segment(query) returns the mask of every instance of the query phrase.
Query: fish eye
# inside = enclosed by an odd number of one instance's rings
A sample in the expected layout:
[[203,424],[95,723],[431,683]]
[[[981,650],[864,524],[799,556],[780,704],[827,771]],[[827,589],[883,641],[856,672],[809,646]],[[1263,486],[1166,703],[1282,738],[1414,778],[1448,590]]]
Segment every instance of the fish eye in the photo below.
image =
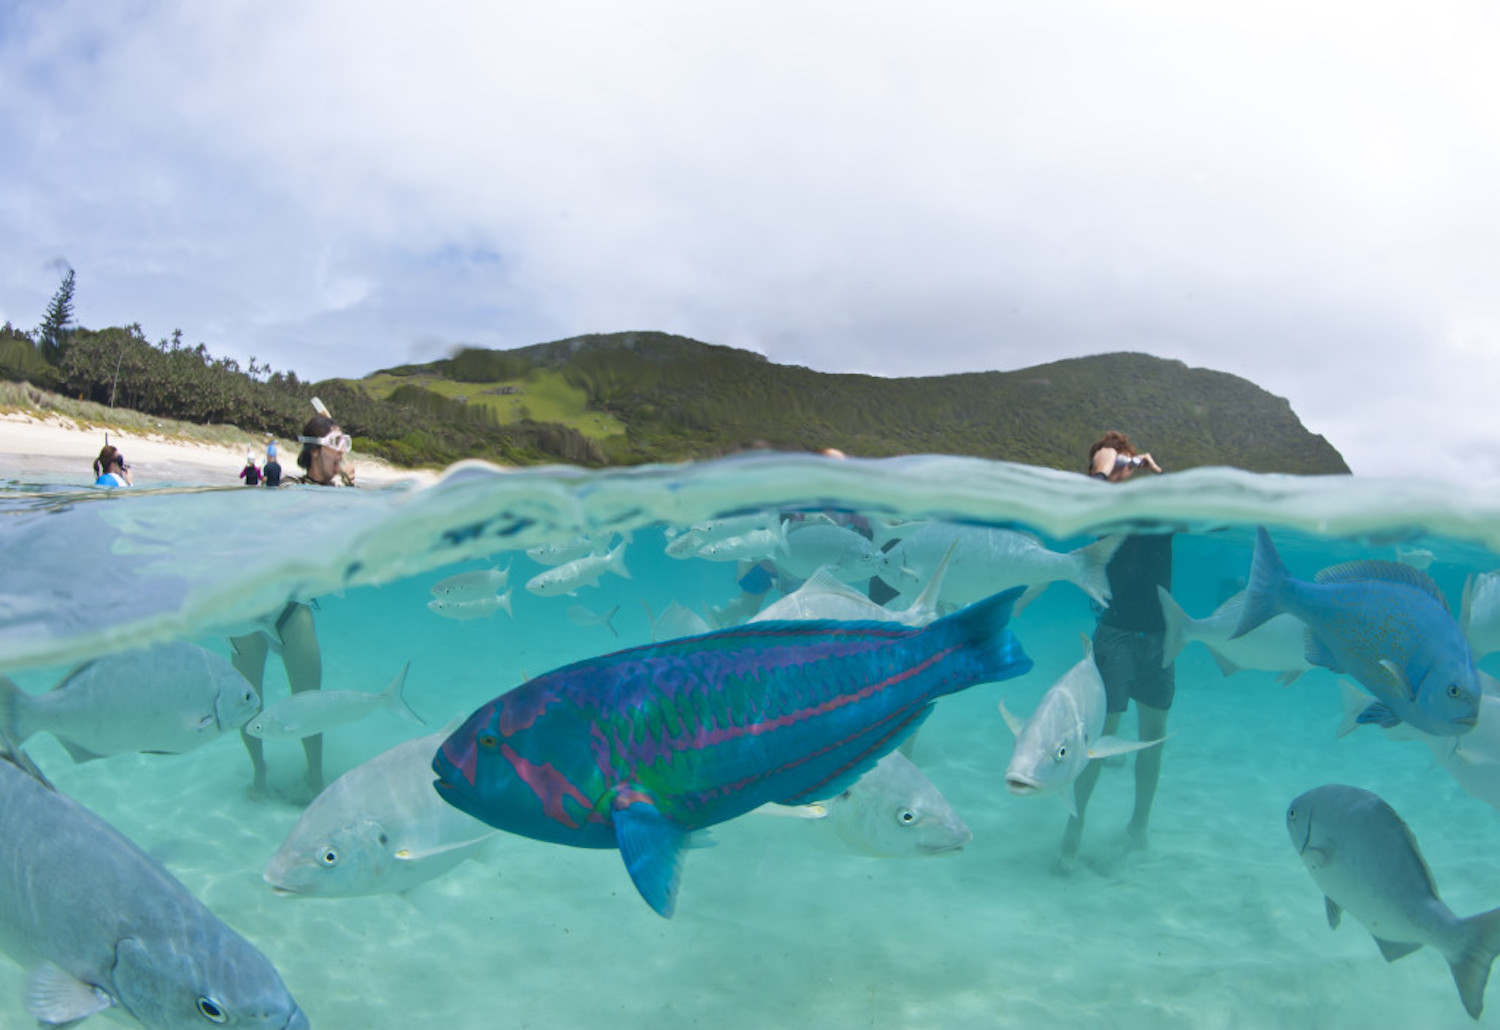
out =
[[1055,760],[1060,761],[1064,760],[1067,757],[1068,751],[1067,745],[1063,744],[1058,747],[1055,753]]
[[487,732],[476,735],[476,742],[482,749],[491,751],[496,749],[499,743],[497,735]]
[[228,1015],[219,1004],[207,997],[199,997],[196,1002],[197,1010],[204,1018],[215,1024],[224,1024],[228,1022]]
[[910,809],[905,809],[898,813],[897,818],[898,822],[904,825],[910,825],[916,822],[918,817],[916,812]]
[[1462,691],[1459,685],[1455,683],[1448,686],[1448,695],[1450,698],[1457,699],[1461,697]]
[[328,847],[319,855],[319,860],[323,866],[331,868],[337,865],[339,861],[339,854],[336,848]]
[[1288,821],[1295,821],[1298,816],[1297,810],[1293,807],[1288,809],[1287,816]]

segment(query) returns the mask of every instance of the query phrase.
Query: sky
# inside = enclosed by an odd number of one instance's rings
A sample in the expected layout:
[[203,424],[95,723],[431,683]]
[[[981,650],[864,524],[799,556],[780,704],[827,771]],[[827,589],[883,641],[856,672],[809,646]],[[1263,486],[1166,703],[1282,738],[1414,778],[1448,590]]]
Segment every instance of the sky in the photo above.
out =
[[1242,376],[1283,398],[1361,474],[1488,480],[1500,474],[1500,451],[1490,430],[1500,356],[1500,8],[1484,2],[1044,0],[833,0],[526,2],[0,0],[0,319],[34,329],[67,268],[76,271],[75,321],[90,328],[139,323],[151,341],[170,336],[315,380],[441,357],[461,345],[507,348],[601,331],[656,330],[756,351],[779,363],[896,377],[1016,369],[1074,356],[1136,350]]

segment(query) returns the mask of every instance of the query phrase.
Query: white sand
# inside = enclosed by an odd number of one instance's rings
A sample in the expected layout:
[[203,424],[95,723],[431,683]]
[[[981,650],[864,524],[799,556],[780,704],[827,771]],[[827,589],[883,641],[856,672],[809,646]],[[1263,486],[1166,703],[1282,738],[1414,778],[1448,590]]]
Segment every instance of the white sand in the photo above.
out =
[[[126,456],[136,488],[163,485],[235,485],[249,452],[261,466],[265,461],[266,436],[247,433],[243,444],[206,444],[119,428],[83,428],[63,415],[40,417],[22,412],[0,413],[0,479],[86,485],[94,483],[92,464],[106,438]],[[432,471],[400,469],[372,456],[362,456],[354,452],[351,462],[357,470],[356,481],[362,485],[379,486],[405,480],[432,482],[438,474]],[[298,444],[279,439],[279,457],[285,477],[301,473],[295,463]]]

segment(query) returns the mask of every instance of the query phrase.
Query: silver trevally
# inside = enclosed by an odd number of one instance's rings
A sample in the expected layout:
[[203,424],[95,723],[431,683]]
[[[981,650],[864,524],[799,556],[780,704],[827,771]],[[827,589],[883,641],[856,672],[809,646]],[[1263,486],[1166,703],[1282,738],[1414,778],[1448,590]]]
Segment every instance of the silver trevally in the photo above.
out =
[[0,676],[0,731],[19,744],[38,731],[52,733],[78,762],[128,752],[185,753],[241,727],[260,708],[260,700],[248,681],[224,657],[190,643],[172,642],[112,655],[78,666],[50,692],[33,696]]
[[381,708],[388,709],[419,724],[426,724],[409,706],[403,694],[409,661],[385,690],[378,692],[339,690],[312,690],[294,694],[264,709],[245,726],[245,733],[258,738],[305,738],[358,720]]
[[777,566],[792,577],[803,580],[821,567],[845,583],[862,582],[882,573],[886,567],[887,557],[869,538],[845,526],[824,522],[809,522],[789,530],[781,553],[774,556]]
[[1280,613],[1293,614],[1306,625],[1306,657],[1310,663],[1353,677],[1386,706],[1385,724],[1404,719],[1425,732],[1449,736],[1467,733],[1476,722],[1481,691],[1471,651],[1436,584],[1425,573],[1398,562],[1356,561],[1325,568],[1310,583],[1292,578],[1263,526],[1257,530],[1252,568],[1240,623],[1231,639],[1242,637]]
[[267,958],[208,909],[152,858],[96,815],[48,786],[24,757],[7,752],[0,756],[0,949],[30,969],[22,1005],[40,1024],[67,1026],[107,1010],[128,1013],[150,1030],[205,1030],[217,1024],[278,1030],[306,1030],[310,1025]]
[[1302,623],[1290,614],[1277,615],[1243,637],[1231,638],[1242,617],[1245,594],[1242,590],[1226,600],[1209,616],[1197,620],[1188,615],[1165,588],[1157,586],[1164,623],[1163,665],[1170,664],[1189,643],[1198,642],[1206,646],[1226,677],[1246,668],[1279,673],[1282,684],[1289,684],[1311,667],[1305,656],[1305,631]]
[[1460,626],[1476,659],[1500,650],[1500,572],[1493,571],[1469,575],[1466,580],[1460,606]]
[[[1463,789],[1472,796],[1500,810],[1500,684],[1481,670],[1478,675],[1483,689],[1476,726],[1471,731],[1459,737],[1428,734],[1406,723],[1399,723],[1383,731],[1391,740],[1419,740],[1429,749],[1435,762],[1444,768]],[[1342,679],[1340,685],[1343,702],[1343,717],[1337,731],[1341,738],[1359,726],[1380,722],[1380,706],[1367,694]],[[1376,712],[1368,712],[1373,704]]]
[[768,805],[756,810],[767,814],[796,816],[823,821],[832,828],[848,850],[872,857],[912,857],[947,853],[960,849],[973,838],[970,829],[924,773],[898,750],[883,756],[878,763],[841,794],[816,804],[795,806]]
[[1093,600],[1102,604],[1110,598],[1106,567],[1125,537],[1112,535],[1068,553],[1053,552],[1033,536],[1017,531],[944,522],[929,522],[911,531],[887,552],[888,571],[882,578],[905,594],[928,580],[949,548],[954,548],[953,563],[945,579],[941,600],[952,605],[966,605],[1005,588],[1022,585],[1038,590],[1053,581],[1072,581]]
[[503,594],[492,594],[475,598],[449,595],[434,598],[426,604],[428,609],[443,617],[460,621],[465,621],[493,616],[497,611],[503,610],[509,615],[513,615],[512,600],[512,590],[507,589]]
[[1370,791],[1331,783],[1311,790],[1294,799],[1285,816],[1289,837],[1325,898],[1325,910],[1330,927],[1336,929],[1345,909],[1371,933],[1386,961],[1394,961],[1428,944],[1448,961],[1464,1007],[1477,1020],[1482,1012],[1484,991],[1496,952],[1500,949],[1500,908],[1461,920],[1440,900],[1434,879],[1409,828],[1391,806]]
[[403,742],[343,774],[316,797],[305,810],[265,869],[264,879],[280,892],[292,894],[341,897],[405,891],[444,873],[472,855],[499,832],[446,803],[432,788],[431,760],[447,731]]
[[1023,722],[1000,703],[1001,714],[1016,738],[1013,753],[1005,773],[1006,788],[1013,794],[1027,796],[1062,794],[1071,814],[1078,815],[1073,792],[1069,789],[1090,760],[1122,754],[1161,744],[1165,738],[1143,742],[1102,735],[1107,715],[1107,695],[1092,654],[1091,642],[1084,638],[1084,657],[1050,686],[1029,718]]
[[496,595],[507,586],[509,566],[504,568],[494,567],[455,574],[442,579],[430,587],[430,592],[436,597],[456,602],[480,600]]
[[540,596],[556,596],[564,594],[573,594],[581,587],[595,584],[605,572],[611,572],[625,579],[632,578],[624,562],[626,542],[622,540],[614,549],[606,554],[589,554],[555,566],[531,578],[524,586],[527,590]]

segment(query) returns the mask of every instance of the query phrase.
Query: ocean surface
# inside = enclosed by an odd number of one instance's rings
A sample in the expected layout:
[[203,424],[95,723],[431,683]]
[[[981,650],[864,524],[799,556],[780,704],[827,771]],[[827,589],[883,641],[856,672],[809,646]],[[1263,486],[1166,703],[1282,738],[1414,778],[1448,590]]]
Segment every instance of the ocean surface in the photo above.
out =
[[[1080,864],[1068,875],[1054,871],[1067,811],[1061,799],[1011,796],[1002,781],[1013,743],[997,702],[1024,716],[1080,655],[1096,614],[1077,585],[1057,581],[1011,622],[1035,666],[1028,675],[943,698],[913,743],[912,757],[974,832],[964,849],[934,857],[876,858],[850,852],[817,821],[746,816],[714,828],[715,845],[689,853],[675,917],[662,920],[637,895],[618,855],[501,835],[485,853],[402,895],[330,898],[274,895],[261,872],[308,802],[300,744],[268,741],[269,797],[249,798],[250,761],[234,733],[185,755],[125,754],[79,765],[46,733],[25,746],[53,783],[134,840],[270,958],[317,1030],[653,1027],[984,1028],[1464,1027],[1470,1025],[1442,956],[1428,948],[1389,964],[1353,917],[1331,931],[1321,895],[1288,839],[1283,815],[1292,797],[1323,783],[1351,783],[1382,795],[1410,824],[1447,904],[1461,916],[1500,906],[1500,811],[1465,791],[1423,745],[1364,727],[1340,739],[1340,678],[1318,668],[1283,686],[1273,671],[1224,672],[1201,643],[1183,649],[1147,850],[1124,848],[1134,788],[1129,759],[1104,769],[1091,804]],[[601,472],[457,465],[433,486],[350,490],[169,487],[112,491],[0,474],[0,670],[30,692],[48,691],[79,663],[162,640],[190,640],[227,657],[227,637],[297,598],[313,604],[326,689],[378,691],[409,661],[406,696],[428,730],[383,711],[325,734],[328,781],[409,737],[439,729],[528,678],[577,660],[653,640],[652,618],[674,601],[703,616],[741,596],[736,563],[668,557],[666,543],[693,522],[756,511],[819,513],[882,527],[928,518],[1031,532],[1059,553],[1115,532],[1176,532],[1174,598],[1200,618],[1245,584],[1257,525],[1266,527],[1295,576],[1361,557],[1424,563],[1457,615],[1466,577],[1500,568],[1500,490],[1397,479],[1275,477],[1212,468],[1112,485],[1051,471],[949,456],[842,462],[813,456],[748,455],[716,462]],[[611,572],[572,596],[536,597],[523,584],[546,568],[524,552],[584,534],[624,544],[629,580]],[[432,585],[457,572],[507,568],[514,614],[455,621],[428,609]],[[0,1028],[33,1027],[21,1004],[25,970],[0,956]],[[285,673],[274,655],[266,665],[265,702],[287,696]]]

